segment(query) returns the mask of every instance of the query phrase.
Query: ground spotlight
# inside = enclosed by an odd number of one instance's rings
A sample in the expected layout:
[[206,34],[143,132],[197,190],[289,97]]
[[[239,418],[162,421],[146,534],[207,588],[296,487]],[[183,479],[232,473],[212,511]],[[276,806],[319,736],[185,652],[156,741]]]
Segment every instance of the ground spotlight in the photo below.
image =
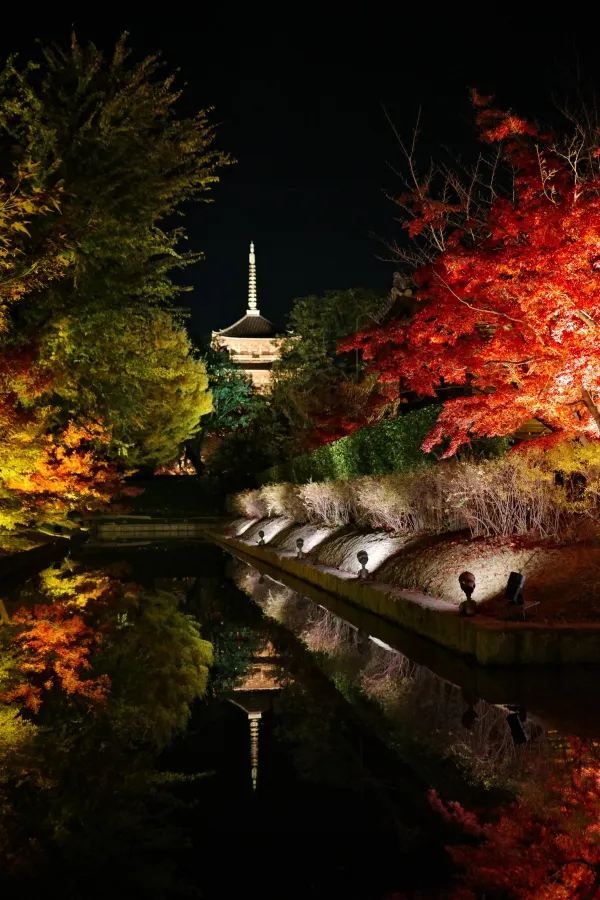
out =
[[358,573],[358,578],[365,579],[369,577],[369,571],[365,568],[369,558],[368,553],[364,550],[360,550],[357,554],[357,559],[361,567]]
[[522,593],[525,580],[525,576],[517,572],[511,572],[508,579],[505,591],[505,597],[509,603],[519,604],[523,604],[523,597]]
[[471,598],[476,586],[475,576],[471,572],[463,571],[458,578],[461,589],[465,594],[467,599],[459,604],[459,615],[471,616],[475,614],[477,609],[477,603]]

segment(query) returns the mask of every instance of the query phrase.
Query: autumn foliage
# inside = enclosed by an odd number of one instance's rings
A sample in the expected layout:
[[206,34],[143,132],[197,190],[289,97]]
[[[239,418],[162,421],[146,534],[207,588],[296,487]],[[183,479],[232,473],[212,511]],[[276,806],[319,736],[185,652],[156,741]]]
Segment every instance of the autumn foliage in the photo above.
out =
[[577,741],[576,759],[563,760],[564,771],[551,777],[539,802],[523,797],[502,811],[494,821],[483,823],[478,816],[454,802],[444,803],[434,791],[430,792],[431,805],[451,827],[462,833],[462,840],[447,847],[460,872],[460,884],[448,895],[456,900],[473,900],[480,897],[502,897],[508,900],[595,900],[600,894],[600,767],[592,752]]
[[43,47],[39,59],[23,60],[12,54],[0,67],[0,536],[5,548],[14,543],[3,532],[68,523],[69,513],[87,513],[120,494],[121,477],[136,466],[167,462],[196,431],[212,406],[204,364],[196,356],[178,312],[169,305],[185,289],[172,273],[199,260],[202,254],[188,250],[183,224],[174,222],[186,200],[206,201],[228,156],[215,149],[215,129],[206,110],[185,117],[179,109],[180,92],[157,55],[135,62],[123,34],[108,57],[92,44],[80,45],[73,34],[69,48]]
[[444,396],[440,389],[457,386],[459,395],[445,400],[438,422],[423,444],[426,451],[445,440],[444,455],[449,456],[472,437],[507,435],[529,418],[536,417],[552,430],[551,442],[576,436],[597,440],[600,436],[600,150],[597,133],[580,128],[565,141],[541,131],[518,116],[493,109],[489,99],[474,95],[474,104],[482,141],[499,145],[500,158],[514,175],[509,188],[495,191],[486,209],[468,209],[468,194],[456,194],[463,204],[460,218],[456,203],[441,200],[419,186],[402,203],[408,214],[404,225],[415,239],[429,232],[440,251],[415,272],[420,307],[410,321],[394,321],[353,336],[340,344],[341,351],[361,350],[370,370],[378,375],[387,403],[409,392],[420,397]]
[[40,710],[44,693],[58,687],[67,695],[81,697],[92,703],[99,703],[105,700],[110,683],[108,676],[100,675],[95,678],[85,677],[91,668],[91,655],[102,639],[98,631],[87,624],[81,614],[74,614],[63,604],[44,605],[40,603],[31,610],[22,609],[13,616],[13,623],[19,629],[12,643],[19,654],[19,669],[23,680],[2,696],[2,702],[17,702],[30,711],[36,713]]
[[0,510],[0,526],[5,528],[63,521],[70,510],[76,507],[82,510],[92,510],[105,503],[120,491],[122,478],[116,467],[101,457],[111,435],[100,423],[91,421],[69,422],[62,427],[53,420],[52,410],[42,401],[53,380],[36,365],[35,352],[32,348],[4,354],[0,361]]

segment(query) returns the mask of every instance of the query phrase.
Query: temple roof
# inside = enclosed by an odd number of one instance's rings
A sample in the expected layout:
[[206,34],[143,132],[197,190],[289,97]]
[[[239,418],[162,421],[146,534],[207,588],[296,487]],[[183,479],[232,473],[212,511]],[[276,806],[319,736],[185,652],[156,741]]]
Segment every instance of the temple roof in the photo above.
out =
[[247,337],[254,338],[273,337],[277,335],[277,330],[274,324],[269,320],[259,314],[254,314],[250,315],[246,314],[230,326],[224,329],[217,331],[215,334],[232,337]]

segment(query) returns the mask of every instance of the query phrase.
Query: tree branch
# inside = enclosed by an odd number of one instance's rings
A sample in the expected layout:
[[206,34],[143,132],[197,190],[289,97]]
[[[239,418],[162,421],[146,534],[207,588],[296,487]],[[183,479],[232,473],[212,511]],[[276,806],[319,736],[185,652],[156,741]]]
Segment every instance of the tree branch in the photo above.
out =
[[594,401],[589,390],[584,388],[582,391],[582,400],[588,411],[596,423],[599,431],[600,431],[600,410]]

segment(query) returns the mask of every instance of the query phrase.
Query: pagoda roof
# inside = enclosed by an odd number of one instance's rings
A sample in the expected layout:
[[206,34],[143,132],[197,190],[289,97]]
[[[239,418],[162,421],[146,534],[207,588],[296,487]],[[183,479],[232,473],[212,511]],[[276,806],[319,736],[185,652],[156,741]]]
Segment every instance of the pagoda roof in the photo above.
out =
[[218,335],[233,337],[243,337],[256,338],[273,337],[277,335],[277,330],[274,324],[269,320],[259,314],[251,315],[247,314],[228,327],[214,333]]

